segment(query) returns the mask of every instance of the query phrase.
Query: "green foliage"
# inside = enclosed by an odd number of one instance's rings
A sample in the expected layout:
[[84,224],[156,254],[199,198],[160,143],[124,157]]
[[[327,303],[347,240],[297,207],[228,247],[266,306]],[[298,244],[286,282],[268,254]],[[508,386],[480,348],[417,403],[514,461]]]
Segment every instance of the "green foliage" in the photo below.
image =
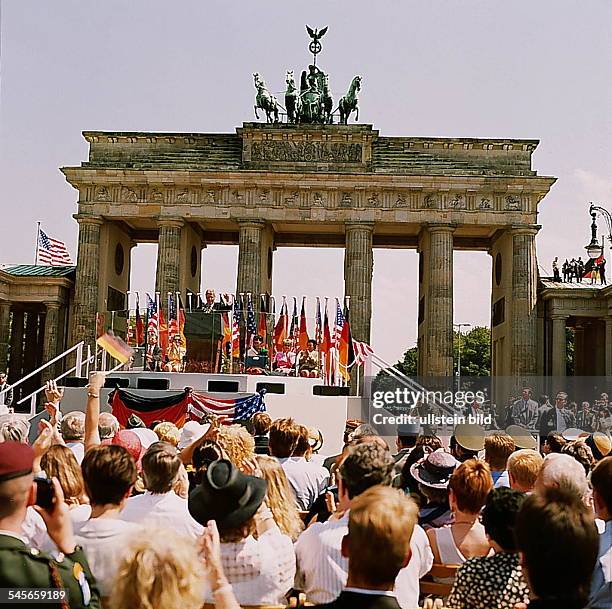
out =
[[[490,328],[477,326],[460,336],[458,332],[454,332],[453,346],[454,366],[455,372],[458,360],[459,346],[461,343],[461,377],[469,376],[478,377],[489,376],[491,368],[490,333]],[[394,364],[396,368],[408,376],[417,376],[418,356],[418,348],[414,346],[405,351],[403,359]],[[395,388],[398,382],[381,370],[373,380],[373,390],[386,390]]]

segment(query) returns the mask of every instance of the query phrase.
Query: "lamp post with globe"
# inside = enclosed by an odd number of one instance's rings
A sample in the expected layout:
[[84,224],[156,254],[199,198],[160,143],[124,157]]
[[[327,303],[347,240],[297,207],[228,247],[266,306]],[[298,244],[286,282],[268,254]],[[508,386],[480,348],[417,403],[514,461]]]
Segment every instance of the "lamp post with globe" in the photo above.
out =
[[591,242],[585,247],[589,259],[593,261],[592,263],[594,266],[594,261],[604,255],[604,237],[602,236],[601,244],[599,243],[597,235],[597,224],[596,220],[597,214],[601,215],[605,220],[608,230],[608,241],[609,239],[611,250],[612,248],[612,215],[608,210],[603,207],[595,205],[591,202],[589,208],[589,212],[592,218],[591,229]]

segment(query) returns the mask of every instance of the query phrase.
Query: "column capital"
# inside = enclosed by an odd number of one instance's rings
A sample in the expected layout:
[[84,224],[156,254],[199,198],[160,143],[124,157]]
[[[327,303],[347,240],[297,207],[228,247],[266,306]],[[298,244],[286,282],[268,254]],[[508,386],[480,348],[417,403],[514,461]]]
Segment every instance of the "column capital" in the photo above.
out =
[[84,214],[74,214],[73,217],[79,224],[80,226],[85,225],[95,225],[102,226],[106,221],[102,218],[103,217]]
[[355,230],[363,230],[374,231],[374,222],[366,220],[347,220],[344,224],[344,228],[346,231]]
[[541,229],[541,225],[512,225],[509,229],[509,231],[513,236],[523,234],[532,235],[536,235],[539,231]]
[[453,233],[456,229],[457,225],[453,223],[442,223],[432,222],[430,223],[425,223],[422,228],[422,229],[427,231],[431,233],[432,232],[448,232]]
[[565,321],[569,318],[569,314],[558,313],[554,313],[550,315],[550,319],[555,320],[561,320]]
[[61,302],[55,301],[42,301],[45,306],[47,310],[52,309],[57,309],[61,308],[62,304]]
[[185,223],[184,219],[179,217],[168,217],[160,216],[157,220],[158,227],[169,227],[182,228]]
[[263,220],[255,218],[235,218],[235,220],[241,228],[246,227],[262,229],[266,226],[266,222]]

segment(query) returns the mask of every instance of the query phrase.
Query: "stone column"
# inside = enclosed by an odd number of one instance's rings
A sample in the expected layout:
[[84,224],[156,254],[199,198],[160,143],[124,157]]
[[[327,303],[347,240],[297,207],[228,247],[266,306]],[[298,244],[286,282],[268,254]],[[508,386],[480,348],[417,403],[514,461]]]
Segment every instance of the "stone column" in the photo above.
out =
[[103,287],[99,285],[100,271],[100,231],[103,221],[101,217],[77,216],[76,218],[79,223],[79,235],[77,264],[75,284],[72,340],[73,344],[82,341],[93,346],[95,342],[95,319],[99,303],[99,291]]
[[[579,320],[575,325],[574,330],[574,353],[573,357],[574,369],[573,376],[582,376],[589,373],[588,369],[585,365],[587,359],[586,355],[587,355],[585,347],[585,324]],[[565,357],[567,357],[567,348],[566,350]]]
[[552,321],[552,347],[551,358],[552,362],[551,372],[553,377],[564,377],[566,374],[566,315],[553,314],[551,317]]
[[612,316],[605,318],[605,375],[608,377],[612,377]]
[[0,304],[0,372],[4,372],[7,368],[9,344],[10,324],[10,317],[11,303],[7,301],[2,301]]
[[[44,338],[43,355],[42,359],[43,363],[47,363],[58,354],[58,337],[60,333],[59,329],[60,315],[60,304],[56,302],[45,302],[46,310],[44,328]],[[55,373],[57,368],[55,364],[43,370],[42,375],[44,381],[55,378]]]
[[371,315],[371,301],[373,266],[373,253],[372,246],[374,224],[365,222],[356,222],[345,224],[346,237],[345,246],[344,269],[345,295],[349,297],[350,320],[352,336],[357,340],[370,343]]
[[158,250],[156,276],[156,291],[160,293],[160,302],[163,303],[167,302],[167,293],[179,291],[180,287],[179,283],[180,271],[181,237],[182,228],[184,224],[183,220],[179,218],[160,218],[158,223],[159,227]]
[[262,237],[265,226],[264,221],[254,220],[239,221],[239,248],[237,282],[237,294],[250,292],[257,299],[262,291],[263,282],[262,271],[263,262],[262,257]]
[[10,358],[9,379],[12,383],[18,380],[22,377],[23,361],[24,323],[24,310],[19,308],[14,308],[12,318],[10,342]]
[[512,266],[512,310],[511,349],[511,373],[514,377],[537,375],[537,314],[536,310],[537,290],[537,267],[535,243],[535,237],[538,227],[518,227],[511,230],[513,247]]
[[446,224],[430,224],[424,228],[429,240],[421,240],[424,244],[428,242],[427,251],[423,251],[423,282],[421,289],[424,295],[423,310],[423,321],[424,327],[421,344],[423,352],[421,359],[422,367],[420,374],[431,377],[453,377],[453,233],[456,227]]

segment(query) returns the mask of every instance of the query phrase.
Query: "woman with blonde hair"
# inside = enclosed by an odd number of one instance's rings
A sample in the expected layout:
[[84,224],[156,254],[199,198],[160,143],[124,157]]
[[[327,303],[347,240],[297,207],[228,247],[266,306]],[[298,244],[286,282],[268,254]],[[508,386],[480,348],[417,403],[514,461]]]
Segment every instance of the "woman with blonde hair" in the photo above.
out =
[[240,609],[221,564],[219,533],[212,520],[206,527],[198,547],[186,537],[168,535],[166,530],[151,531],[149,535],[134,538],[124,554],[118,568],[116,582],[108,605],[109,609],[153,609],[164,608],[201,609],[207,584],[211,589],[216,609]]
[[220,426],[216,437],[216,441],[226,456],[237,468],[242,469],[246,466],[248,461],[254,458],[255,454],[255,442],[253,436],[241,425]]
[[273,515],[275,521],[281,532],[295,541],[304,528],[296,506],[294,496],[284,471],[277,459],[266,455],[258,455],[256,458],[262,478],[268,482],[267,492],[265,500]]

